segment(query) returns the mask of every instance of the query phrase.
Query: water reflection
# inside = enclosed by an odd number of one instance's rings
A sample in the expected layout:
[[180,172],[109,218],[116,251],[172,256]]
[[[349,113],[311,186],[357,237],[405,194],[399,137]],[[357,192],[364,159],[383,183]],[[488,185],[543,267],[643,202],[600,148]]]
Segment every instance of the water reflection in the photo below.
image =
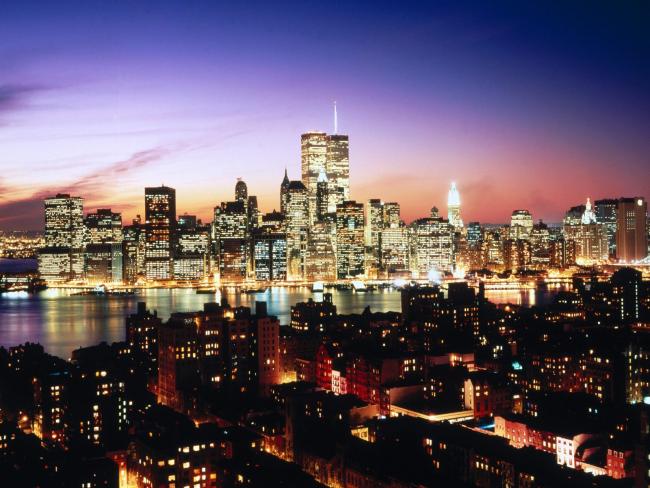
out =
[[[204,303],[219,301],[218,294],[197,294],[193,289],[157,289],[141,290],[134,296],[118,296],[104,297],[73,295],[67,290],[49,289],[34,295],[0,293],[0,345],[12,346],[28,341],[41,343],[51,353],[67,359],[75,348],[95,344],[101,341],[113,342],[124,340],[124,320],[127,315],[134,312],[138,301],[146,301],[149,309],[156,310],[164,320],[174,311],[193,311],[202,309]],[[318,301],[322,300],[323,293],[314,293],[308,288],[281,288],[273,287],[262,293],[247,294],[238,292],[233,289],[224,291],[223,296],[231,305],[255,308],[255,301],[266,301],[269,314],[278,316],[281,324],[286,325],[289,321],[291,305],[312,298]],[[332,290],[333,300],[341,314],[360,313],[367,305],[374,311],[401,311],[400,292],[392,290],[380,290],[358,293],[348,290]],[[527,306],[548,302],[554,291],[544,290],[486,291],[486,297],[496,303],[514,303]]]
[[[48,289],[37,294],[19,297],[11,294],[0,294],[0,345],[12,346],[28,341],[41,343],[51,353],[67,359],[75,348],[95,344],[102,341],[112,342],[124,339],[124,321],[126,316],[134,311],[138,301],[146,301],[149,309],[156,310],[164,320],[174,311],[192,311],[202,309],[204,303],[220,300],[216,294],[197,294],[193,289],[152,289],[138,291],[135,296],[120,296],[100,297],[85,295],[72,295],[68,290]],[[265,293],[244,294],[231,290],[225,290],[223,295],[231,305],[254,307],[256,301],[266,301],[268,312],[277,316],[282,324],[288,324],[291,305],[309,299],[322,300],[322,293],[312,293],[310,289],[306,288],[270,288]],[[359,313],[368,305],[374,311],[400,310],[400,293],[395,291],[381,291],[362,293],[333,290],[333,300],[341,313]]]

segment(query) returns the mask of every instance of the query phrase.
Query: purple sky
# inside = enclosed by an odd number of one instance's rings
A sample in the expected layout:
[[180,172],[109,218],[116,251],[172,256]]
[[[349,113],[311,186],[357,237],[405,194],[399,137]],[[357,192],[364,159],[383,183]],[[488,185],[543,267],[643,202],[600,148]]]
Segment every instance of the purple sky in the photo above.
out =
[[351,197],[364,201],[371,197],[400,201],[406,221],[426,214],[431,206],[445,207],[446,189],[454,179],[461,193],[465,221],[506,222],[513,208],[529,208],[534,217],[557,222],[566,208],[588,198],[650,195],[650,14],[645,2],[626,4],[626,11],[593,3],[563,2],[556,4],[525,2],[445,2],[426,7],[416,3],[283,2],[278,3],[222,2],[24,2],[3,6],[0,27],[0,229],[42,227],[42,197],[64,190],[85,197],[87,211],[103,205],[124,211],[125,222],[143,209],[143,187],[164,184],[177,188],[178,210],[209,218],[216,203],[233,198],[235,179],[242,176],[264,211],[279,207],[279,186],[285,166],[296,180],[300,173],[299,134],[310,129],[332,131],[332,101],[339,102],[339,130],[351,135]]

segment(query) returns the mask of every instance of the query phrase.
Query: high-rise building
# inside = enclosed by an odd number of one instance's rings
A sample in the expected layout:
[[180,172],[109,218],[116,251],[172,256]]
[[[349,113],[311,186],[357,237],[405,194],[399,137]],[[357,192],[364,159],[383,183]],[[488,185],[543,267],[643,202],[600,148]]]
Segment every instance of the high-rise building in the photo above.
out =
[[327,173],[327,164],[328,142],[326,133],[322,132],[309,132],[301,135],[301,151],[302,183],[306,187],[308,194],[309,216],[311,222],[315,220],[316,216],[316,200],[317,186],[319,175],[323,172]]
[[111,209],[99,209],[94,213],[90,213],[86,215],[84,222],[87,232],[87,242],[91,244],[112,243],[118,243],[122,242],[122,223],[121,214],[116,212],[112,212]]
[[305,185],[299,181],[291,181],[287,189],[286,212],[287,256],[288,263],[287,270],[289,280],[300,280],[304,278],[305,266],[305,259],[309,225],[309,200],[308,191]]
[[642,197],[636,197],[634,198],[622,198],[618,200],[617,217],[616,248],[616,257],[619,262],[630,263],[644,259],[648,254],[647,211],[647,201]]
[[440,218],[420,218],[410,224],[410,263],[412,270],[416,277],[427,278],[431,272],[451,271],[453,264],[453,241],[454,227],[447,220]]
[[287,242],[286,233],[282,232],[274,232],[272,228],[268,227],[266,228],[262,227],[254,232],[252,237],[253,241],[253,266],[256,280],[261,281],[284,281],[287,277]]
[[312,225],[309,232],[306,253],[306,278],[311,281],[332,281],[336,280],[336,239],[335,226],[333,222],[329,220],[323,220]]
[[72,197],[68,194],[58,194],[54,197],[45,199],[45,247],[39,251],[39,272],[42,278],[49,282],[62,282],[82,278],[84,270],[84,258],[83,254],[86,231],[83,221],[83,199],[79,197]]
[[45,247],[65,247],[73,249],[82,249],[85,241],[85,228],[83,224],[83,199],[80,197],[72,197],[68,194],[57,194],[56,197],[45,198]]
[[341,204],[350,199],[349,184],[349,137],[346,135],[335,134],[327,136],[327,165],[326,170],[330,186],[330,212],[335,211],[335,206]]
[[136,222],[129,226],[123,227],[123,280],[127,283],[135,283],[139,278],[145,274],[145,261],[146,239],[146,233],[144,227]]
[[550,259],[550,242],[551,240],[548,225],[541,221],[534,225],[530,234],[529,239],[531,246],[531,256],[532,264],[547,265]]
[[401,226],[400,207],[399,203],[395,202],[385,202],[383,205],[384,228],[395,228]]
[[288,189],[290,182],[287,172],[286,167],[284,177],[281,184],[280,191],[280,209],[281,213],[286,214],[286,202]]
[[185,215],[179,218],[179,222],[177,234],[177,244],[174,261],[174,276],[176,280],[183,281],[198,281],[204,279],[209,273],[210,230],[208,226],[198,225],[195,217]]
[[99,209],[94,213],[90,213],[85,217],[84,222],[86,229],[87,243],[85,251],[84,266],[85,278],[90,284],[119,283],[123,280],[123,248],[122,244],[123,238],[121,214],[113,212],[109,209]]
[[238,178],[235,187],[235,201],[241,201],[246,203],[248,199],[248,191],[246,183],[240,178]]
[[221,281],[232,282],[244,281],[247,276],[249,266],[250,250],[250,237],[247,208],[243,199],[230,202],[222,202],[220,206],[215,207],[212,233],[212,237],[215,244],[219,266]]
[[356,277],[364,275],[365,271],[364,222],[364,205],[353,201],[346,201],[341,204],[337,205],[336,216],[336,244],[337,278],[342,279]]
[[580,264],[592,264],[606,261],[608,259],[609,249],[606,231],[605,227],[596,221],[596,217],[589,198],[587,200],[580,222],[576,224],[564,224],[564,233],[566,240],[575,242],[575,260]]
[[381,230],[379,237],[379,266],[382,273],[387,277],[394,275],[402,276],[409,270],[409,235],[408,228],[404,226],[388,227]]
[[453,228],[458,229],[463,227],[463,222],[461,216],[461,205],[459,193],[456,186],[455,182],[452,182],[448,195],[447,205],[448,207],[448,222]]
[[618,270],[612,275],[610,280],[612,285],[612,300],[617,309],[617,319],[623,322],[631,322],[639,320],[641,316],[641,291],[643,286],[642,277],[642,273],[636,269],[624,267]]
[[348,135],[334,134],[329,135],[324,132],[308,132],[301,135],[301,153],[302,181],[308,191],[309,199],[309,207],[310,223],[317,219],[317,190],[318,182],[321,172],[324,172],[328,182],[328,208],[327,213],[335,213],[337,205],[349,200],[349,139]]
[[146,278],[153,281],[173,279],[173,255],[175,246],[176,228],[176,196],[175,189],[165,186],[145,188],[145,222],[146,234],[145,257],[145,270]]
[[380,244],[380,234],[384,226],[384,203],[379,199],[370,199],[366,207],[365,224],[366,222],[365,235],[365,244],[368,250],[368,265],[369,269],[377,269],[379,266]]
[[477,246],[482,239],[482,230],[479,222],[469,222],[467,229],[467,242],[470,247]]
[[522,239],[526,240],[529,238],[533,228],[533,220],[532,216],[528,210],[521,209],[519,210],[514,210],[511,215],[510,234],[510,238],[516,240]]
[[322,221],[329,213],[329,184],[324,168],[320,173],[317,181],[316,198],[316,221]]
[[112,283],[114,284],[121,283],[123,279],[123,247],[122,243],[110,242],[103,243],[87,244],[84,255],[84,268],[85,278],[88,283],[98,285]]
[[610,256],[615,256],[616,252],[616,239],[617,217],[618,200],[614,199],[601,199],[594,202],[596,218],[598,222],[604,226],[607,234]]

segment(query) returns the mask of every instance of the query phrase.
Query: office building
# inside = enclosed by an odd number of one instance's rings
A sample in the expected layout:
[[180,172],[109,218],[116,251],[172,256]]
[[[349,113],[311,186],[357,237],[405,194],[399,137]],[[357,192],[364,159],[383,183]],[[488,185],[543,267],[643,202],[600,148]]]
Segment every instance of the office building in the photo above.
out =
[[176,229],[176,194],[175,189],[166,186],[145,188],[145,230],[146,234],[145,251],[145,274],[148,281],[161,281],[173,279],[173,256],[175,247]]
[[83,251],[86,238],[86,229],[83,223],[83,199],[79,197],[72,197],[68,194],[58,194],[54,197],[46,198],[44,202],[45,212],[45,247],[39,251],[39,272],[42,278],[48,282],[62,282],[82,279],[84,270]]
[[301,181],[291,181],[287,189],[286,212],[287,254],[287,274],[289,280],[300,280],[304,279],[306,249],[308,236],[309,224],[309,197],[307,188]]
[[99,209],[94,213],[88,213],[84,219],[87,235],[87,243],[93,244],[112,243],[121,243],[123,238],[122,231],[122,223],[121,214],[116,212],[112,212],[111,209]]
[[630,263],[644,259],[648,254],[647,211],[647,201],[642,197],[635,197],[633,198],[622,198],[618,200],[617,215],[616,250],[616,257],[619,262]]
[[514,210],[511,216],[510,231],[510,238],[514,240],[523,239],[525,240],[529,238],[533,228],[533,220],[532,216],[528,210]]
[[337,206],[336,213],[336,247],[337,275],[338,279],[343,279],[363,276],[365,272],[364,219],[364,205],[353,201],[347,201]]
[[246,279],[249,267],[250,253],[250,237],[247,210],[244,199],[223,203],[214,209],[214,218],[212,226],[212,238],[215,246],[219,269],[220,280],[227,282],[239,282]]
[[463,227],[463,221],[461,215],[461,205],[459,193],[456,186],[455,182],[452,182],[448,195],[447,205],[448,209],[448,220],[449,224],[455,229],[459,229]]
[[431,272],[438,272],[451,271],[453,264],[453,242],[454,226],[447,220],[440,218],[420,218],[410,224],[410,265],[415,277],[424,278],[429,277]]
[[608,240],[609,249],[609,253],[612,257],[616,255],[616,240],[617,218],[618,200],[614,199],[601,199],[594,202],[596,220],[605,227]]
[[273,228],[261,228],[253,233],[253,267],[256,281],[285,281],[287,277],[287,240],[286,233],[282,232],[273,232]]
[[323,281],[327,282],[336,280],[336,227],[333,221],[321,221],[312,225],[309,232],[306,251],[306,279],[312,281]]

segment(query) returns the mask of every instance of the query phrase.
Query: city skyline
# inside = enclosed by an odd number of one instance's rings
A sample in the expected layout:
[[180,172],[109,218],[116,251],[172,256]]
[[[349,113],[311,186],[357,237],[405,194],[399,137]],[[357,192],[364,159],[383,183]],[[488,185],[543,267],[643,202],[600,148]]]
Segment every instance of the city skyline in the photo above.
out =
[[421,6],[395,11],[386,4],[350,6],[345,17],[295,4],[284,18],[262,7],[252,17],[246,8],[194,4],[183,9],[163,2],[156,8],[130,7],[128,21],[119,6],[67,5],[9,5],[0,22],[0,59],[7,68],[0,75],[0,167],[0,229],[42,229],[42,198],[61,192],[84,196],[86,209],[109,207],[122,212],[126,222],[143,210],[141,188],[162,183],[177,188],[180,214],[186,211],[208,220],[215,205],[229,197],[234,179],[241,176],[258,197],[262,212],[280,208],[276,189],[286,167],[292,180],[300,177],[300,134],[312,130],[333,131],[332,103],[338,100],[339,132],[350,135],[350,198],[364,203],[373,198],[399,202],[406,222],[427,215],[432,204],[443,208],[449,183],[455,180],[463,196],[464,221],[507,222],[513,209],[528,208],[536,221],[560,222],[566,208],[586,200],[648,194],[650,144],[646,137],[650,123],[648,96],[650,44],[643,22],[645,11],[641,5],[625,10],[595,4],[588,13],[572,3],[547,11],[535,6],[450,5]]

